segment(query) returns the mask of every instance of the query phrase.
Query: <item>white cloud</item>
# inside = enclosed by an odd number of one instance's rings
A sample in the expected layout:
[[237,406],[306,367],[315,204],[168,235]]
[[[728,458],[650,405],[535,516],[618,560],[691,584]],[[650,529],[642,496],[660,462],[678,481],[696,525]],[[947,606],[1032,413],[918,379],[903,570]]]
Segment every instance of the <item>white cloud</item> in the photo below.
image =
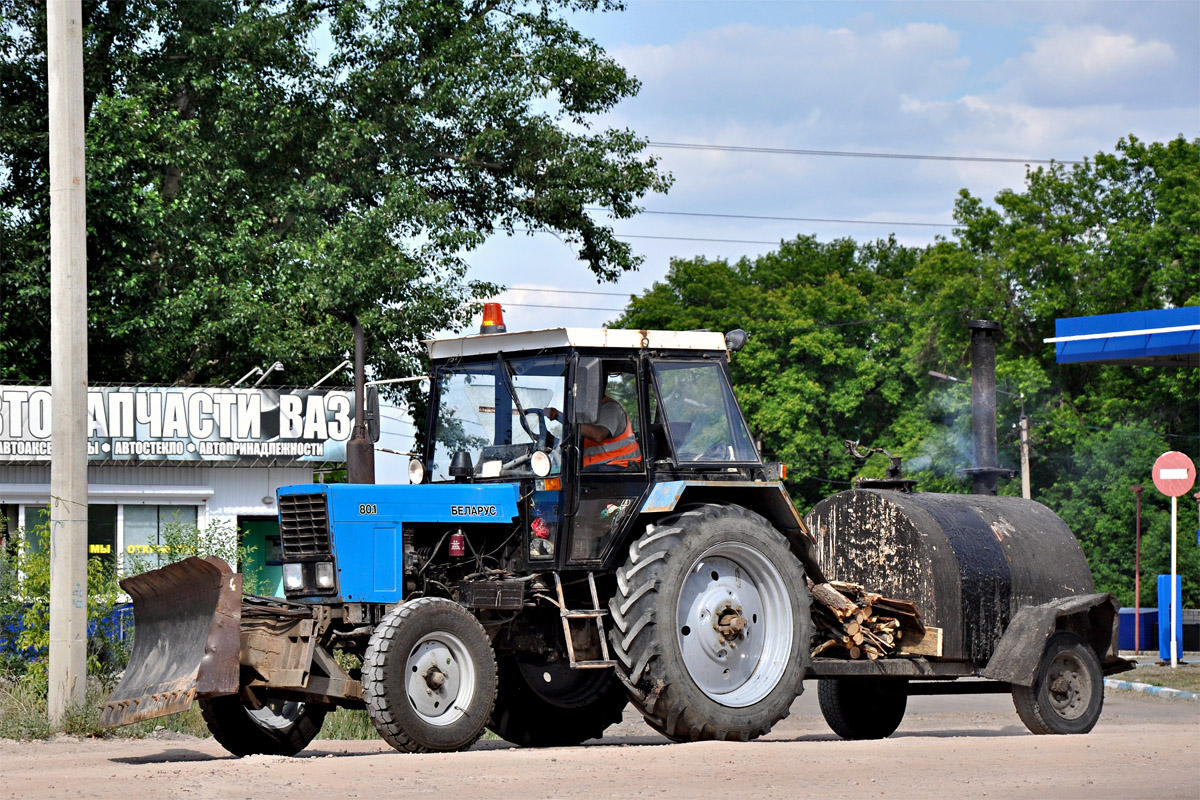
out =
[[1174,48],[1168,43],[1155,39],[1139,39],[1127,33],[1113,32],[1096,24],[1071,28],[1054,25],[1033,41],[1032,49],[1004,63],[996,72],[997,77],[1009,79],[1002,92],[1038,105],[1077,106],[1103,104],[1145,105],[1178,102],[1182,89],[1186,97],[1186,87],[1171,79],[1179,60]]
[[842,118],[872,113],[881,106],[894,107],[902,89],[937,96],[952,89],[970,63],[959,51],[959,36],[945,26],[914,22],[900,27],[864,33],[844,28],[826,29],[815,26],[769,28],[745,24],[730,25],[699,33],[672,44],[616,48],[611,54],[644,82],[641,96],[627,104],[641,116],[684,121],[704,120],[709,133],[714,119],[754,125],[779,123],[835,113]]

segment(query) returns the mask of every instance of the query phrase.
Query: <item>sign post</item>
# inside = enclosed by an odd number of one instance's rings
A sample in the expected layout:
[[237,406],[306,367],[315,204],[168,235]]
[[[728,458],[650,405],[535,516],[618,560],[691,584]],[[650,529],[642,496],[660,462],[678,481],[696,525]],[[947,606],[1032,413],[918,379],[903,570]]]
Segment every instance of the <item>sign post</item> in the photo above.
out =
[[1196,473],[1195,465],[1187,455],[1177,451],[1170,451],[1161,455],[1153,465],[1152,475],[1156,488],[1165,495],[1171,497],[1171,568],[1170,637],[1171,666],[1176,668],[1178,651],[1177,634],[1178,603],[1176,599],[1175,588],[1177,577],[1177,498],[1187,493],[1195,483]]

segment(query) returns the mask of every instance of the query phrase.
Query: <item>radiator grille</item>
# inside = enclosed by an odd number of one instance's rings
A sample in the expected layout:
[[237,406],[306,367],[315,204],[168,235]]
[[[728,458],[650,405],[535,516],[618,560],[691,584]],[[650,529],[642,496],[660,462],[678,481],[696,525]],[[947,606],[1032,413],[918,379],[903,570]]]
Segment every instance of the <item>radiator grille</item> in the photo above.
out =
[[285,495],[280,498],[281,526],[280,530],[283,555],[287,558],[331,555],[331,549],[326,495],[318,493],[303,495]]

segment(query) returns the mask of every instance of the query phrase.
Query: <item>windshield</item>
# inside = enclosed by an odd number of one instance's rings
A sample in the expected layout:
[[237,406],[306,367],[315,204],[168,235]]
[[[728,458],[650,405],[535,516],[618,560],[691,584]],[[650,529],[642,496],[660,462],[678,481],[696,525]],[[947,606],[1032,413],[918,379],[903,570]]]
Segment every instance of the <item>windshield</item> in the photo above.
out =
[[[464,450],[471,456],[475,476],[480,478],[533,476],[529,458],[536,449],[550,454],[552,475],[561,471],[559,447],[562,432],[561,419],[549,420],[546,409],[563,412],[567,365],[566,356],[492,358],[486,361],[448,365],[438,368],[435,373],[438,406],[432,440],[434,444],[430,467],[432,481],[450,481],[449,463],[455,451]],[[510,386],[516,390],[516,403],[513,398]]]
[[661,409],[679,462],[755,462],[759,460],[748,430],[734,399],[723,369],[718,364],[707,362],[658,361],[653,365],[662,401]]

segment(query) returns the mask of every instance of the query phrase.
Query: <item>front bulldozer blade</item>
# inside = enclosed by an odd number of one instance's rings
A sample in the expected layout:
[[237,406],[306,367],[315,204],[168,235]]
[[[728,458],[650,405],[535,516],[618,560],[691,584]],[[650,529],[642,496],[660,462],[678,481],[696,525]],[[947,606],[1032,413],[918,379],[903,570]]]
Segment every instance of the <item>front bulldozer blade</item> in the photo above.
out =
[[102,727],[115,727],[188,709],[194,699],[233,694],[239,690],[239,657],[242,575],[233,572],[221,558],[192,558],[122,580],[119,585],[132,597],[134,612],[134,648],[121,683],[105,704],[99,721]]

